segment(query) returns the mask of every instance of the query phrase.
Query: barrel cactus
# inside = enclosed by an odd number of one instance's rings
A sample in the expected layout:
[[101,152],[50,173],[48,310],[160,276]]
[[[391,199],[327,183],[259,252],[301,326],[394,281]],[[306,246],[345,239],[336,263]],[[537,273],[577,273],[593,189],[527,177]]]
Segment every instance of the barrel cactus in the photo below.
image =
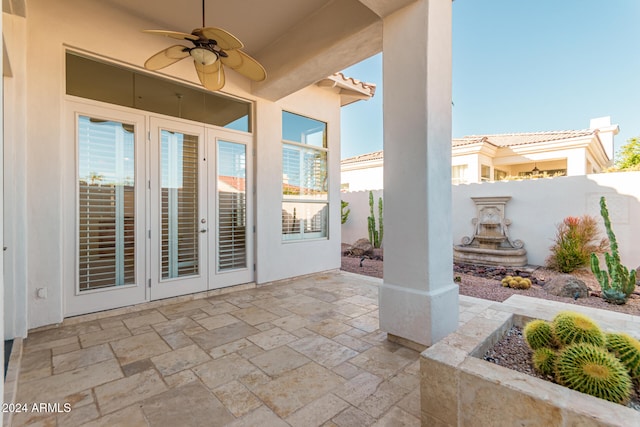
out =
[[565,311],[557,314],[552,323],[554,336],[557,341],[561,346],[565,346],[576,343],[588,343],[602,348],[605,344],[604,334],[595,322],[586,316],[575,312]]
[[640,341],[624,333],[608,333],[606,336],[606,346],[609,351],[615,355],[628,370],[631,377],[635,379],[640,379]]
[[536,350],[545,347],[552,347],[554,340],[552,326],[546,321],[537,319],[529,322],[524,326],[523,333],[524,339],[532,350]]
[[515,289],[530,289],[532,281],[528,278],[523,278],[519,276],[506,276],[501,282],[503,287],[509,287]]
[[542,347],[535,350],[532,356],[532,362],[535,369],[541,373],[547,375],[553,375],[555,369],[556,353],[555,351],[547,347]]
[[625,366],[613,355],[609,353],[604,349],[587,343],[577,343],[567,347],[558,354],[556,362],[556,380],[561,384],[575,390],[613,402],[623,404],[629,400],[632,392],[632,382]]

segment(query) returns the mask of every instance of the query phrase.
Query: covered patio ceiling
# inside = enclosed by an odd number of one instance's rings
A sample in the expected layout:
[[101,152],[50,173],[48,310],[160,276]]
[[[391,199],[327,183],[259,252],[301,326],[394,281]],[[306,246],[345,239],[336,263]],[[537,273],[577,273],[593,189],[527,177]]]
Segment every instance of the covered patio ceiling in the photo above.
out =
[[[205,0],[205,26],[220,27],[237,36],[245,45],[244,50],[263,64],[269,74],[266,81],[253,84],[252,93],[271,100],[279,99],[377,53],[382,50],[382,18],[414,1],[412,0],[275,0],[266,2],[261,0],[244,0],[240,8],[238,3],[218,0]],[[107,0],[103,2],[134,16],[148,21],[150,28],[188,32],[202,26],[202,0],[160,0],[150,3],[144,0]],[[26,0],[4,0],[6,12],[8,5],[15,10],[24,10],[17,4]]]

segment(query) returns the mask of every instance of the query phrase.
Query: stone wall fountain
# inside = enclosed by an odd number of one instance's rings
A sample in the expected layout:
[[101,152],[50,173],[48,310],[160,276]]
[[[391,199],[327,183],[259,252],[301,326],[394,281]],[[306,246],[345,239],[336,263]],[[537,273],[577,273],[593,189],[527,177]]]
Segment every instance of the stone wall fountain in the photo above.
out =
[[474,227],[473,237],[465,236],[462,240],[462,244],[454,246],[454,262],[461,263],[508,266],[525,266],[527,262],[526,252],[522,240],[512,240],[509,235],[510,220],[505,218],[505,205],[512,197],[472,197],[477,209],[477,217],[472,220]]

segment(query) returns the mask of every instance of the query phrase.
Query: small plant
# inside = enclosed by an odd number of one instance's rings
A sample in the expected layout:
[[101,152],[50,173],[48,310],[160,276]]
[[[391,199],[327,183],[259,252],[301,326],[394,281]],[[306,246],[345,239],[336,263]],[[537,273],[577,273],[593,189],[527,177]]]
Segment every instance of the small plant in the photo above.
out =
[[556,380],[561,384],[575,390],[617,403],[625,403],[630,399],[632,383],[627,370],[617,358],[603,349],[586,343],[578,343],[567,347],[560,352],[556,361]]
[[368,223],[369,241],[373,244],[374,248],[380,248],[382,243],[383,235],[383,205],[382,198],[378,198],[378,222],[380,228],[376,229],[376,221],[374,213],[374,199],[372,191],[369,191],[369,197],[370,215],[368,218]]
[[349,203],[342,200],[341,201],[341,224],[345,224],[349,218],[350,210],[348,207]]
[[543,320],[534,320],[526,324],[523,330],[523,335],[526,342],[532,350],[537,350],[541,348],[550,347],[554,346],[554,338],[551,324]]
[[562,223],[558,224],[554,244],[550,249],[551,253],[546,261],[547,267],[566,273],[570,273],[578,268],[589,265],[591,253],[601,253],[605,251],[607,247],[607,239],[600,239],[596,218],[588,215],[580,217],[568,217],[564,219]]
[[531,280],[528,278],[523,278],[519,276],[506,276],[501,282],[503,287],[509,287],[515,289],[529,289],[531,286]]
[[565,311],[556,315],[552,322],[553,332],[557,342],[562,346],[565,346],[576,343],[588,343],[599,347],[603,347],[605,343],[604,334],[595,322],[588,317],[579,313]]
[[613,232],[606,203],[605,198],[601,197],[600,202],[601,212],[611,247],[611,254],[605,252],[605,260],[608,272],[600,271],[599,261],[595,253],[591,253],[591,269],[600,284],[602,291],[602,298],[609,303],[620,304],[625,304],[628,298],[635,290],[636,282],[636,270],[631,269],[631,271],[621,264],[616,237]]
[[606,336],[606,348],[617,357],[628,370],[628,371],[632,379],[640,379],[640,341],[627,334],[621,333],[608,333]]
[[556,352],[551,349],[547,347],[542,347],[535,350],[532,357],[532,362],[535,369],[541,373],[545,375],[552,375],[554,374],[556,358],[557,358]]

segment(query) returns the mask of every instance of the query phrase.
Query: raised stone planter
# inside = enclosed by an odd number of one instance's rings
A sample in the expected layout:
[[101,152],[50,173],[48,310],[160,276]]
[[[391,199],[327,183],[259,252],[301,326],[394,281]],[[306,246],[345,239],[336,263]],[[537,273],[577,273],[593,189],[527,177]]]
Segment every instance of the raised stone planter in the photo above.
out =
[[582,312],[590,316],[606,330],[624,331],[637,337],[640,332],[640,317],[516,295],[501,303],[493,304],[474,315],[456,331],[423,352],[421,356],[421,413],[423,426],[622,426],[640,426],[640,412],[635,410],[581,393],[544,380],[484,361],[481,356],[497,342],[512,325],[522,325],[534,318],[550,320],[561,310],[572,310]]

